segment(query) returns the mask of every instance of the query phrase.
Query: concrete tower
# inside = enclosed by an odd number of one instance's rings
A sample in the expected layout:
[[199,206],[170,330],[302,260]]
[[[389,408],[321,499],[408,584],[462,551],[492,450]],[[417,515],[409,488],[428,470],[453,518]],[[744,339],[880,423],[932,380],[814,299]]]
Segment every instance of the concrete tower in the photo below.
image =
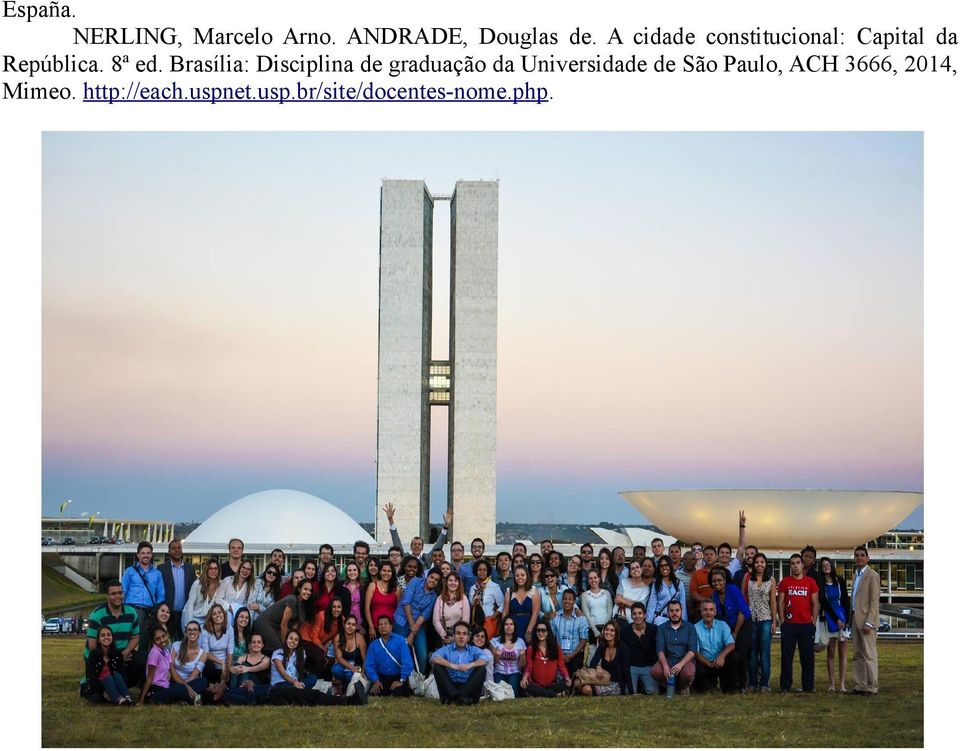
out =
[[[396,508],[395,520],[404,543],[415,534],[427,537],[429,514],[430,407],[448,406],[448,500],[455,512],[453,535],[467,544],[474,537],[482,537],[489,545],[495,541],[496,469],[496,381],[498,181],[458,181],[451,196],[432,196],[423,181],[384,180],[381,189],[381,205],[376,540],[389,543],[390,535],[381,507],[390,501]],[[451,222],[449,361],[431,361],[433,209],[436,201],[450,202]]]

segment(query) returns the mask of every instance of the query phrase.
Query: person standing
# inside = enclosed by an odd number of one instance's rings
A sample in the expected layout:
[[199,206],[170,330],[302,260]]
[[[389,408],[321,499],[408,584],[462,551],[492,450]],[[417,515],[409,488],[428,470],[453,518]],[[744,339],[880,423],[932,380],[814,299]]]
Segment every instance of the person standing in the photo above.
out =
[[143,631],[145,626],[148,614],[160,604],[165,601],[165,594],[163,578],[159,571],[152,565],[153,551],[152,544],[146,541],[142,541],[138,544],[136,557],[137,561],[125,570],[121,582],[123,588],[125,604],[132,607],[137,611],[139,631]]
[[834,692],[836,687],[834,665],[839,655],[839,691],[846,694],[847,640],[846,631],[848,626],[850,607],[849,598],[845,579],[836,569],[831,558],[823,555],[819,562],[820,607],[821,606],[820,622],[826,626],[829,638],[827,653],[828,692]]
[[880,580],[879,574],[869,566],[869,555],[865,546],[859,546],[855,549],[854,558],[856,570],[853,582],[852,594],[851,631],[854,655],[853,660],[854,694],[867,697],[874,697],[878,691],[877,627],[879,622]]
[[243,559],[244,545],[243,541],[238,538],[232,538],[228,544],[228,559],[220,565],[220,579],[232,578],[238,572]]
[[193,565],[185,562],[183,555],[182,541],[174,539],[168,543],[168,560],[156,568],[161,573],[164,589],[164,598],[171,611],[171,618],[169,626],[171,630],[170,637],[171,641],[179,641],[183,639],[182,624],[182,613],[190,590],[197,577],[197,573]]
[[778,616],[781,627],[781,671],[780,680],[781,692],[791,691],[793,676],[793,655],[798,648],[800,653],[802,691],[809,693],[814,693],[814,648],[815,622],[819,615],[819,588],[815,580],[804,573],[804,564],[800,554],[793,554],[789,559],[790,573],[779,584]]

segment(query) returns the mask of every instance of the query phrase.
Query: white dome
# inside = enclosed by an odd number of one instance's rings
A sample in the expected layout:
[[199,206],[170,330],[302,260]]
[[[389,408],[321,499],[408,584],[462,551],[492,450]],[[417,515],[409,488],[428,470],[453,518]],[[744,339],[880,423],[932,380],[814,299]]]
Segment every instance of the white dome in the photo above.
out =
[[230,538],[241,538],[246,545],[309,545],[318,546],[323,543],[334,545],[350,545],[359,540],[375,545],[373,538],[345,512],[327,501],[304,492],[284,488],[259,492],[240,498],[217,511],[185,538],[185,543],[225,545]]

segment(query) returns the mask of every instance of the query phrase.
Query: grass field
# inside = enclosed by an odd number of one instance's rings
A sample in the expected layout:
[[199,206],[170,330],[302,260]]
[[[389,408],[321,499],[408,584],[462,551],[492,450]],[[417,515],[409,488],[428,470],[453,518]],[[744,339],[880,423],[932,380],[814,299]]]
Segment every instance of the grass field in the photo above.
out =
[[[825,656],[817,655],[817,694],[811,695],[755,694],[730,696],[714,694],[667,699],[660,697],[567,698],[552,700],[527,699],[462,707],[445,706],[423,699],[371,699],[367,707],[305,708],[277,707],[149,707],[128,709],[88,705],[76,692],[82,665],[80,637],[44,637],[42,645],[42,746],[47,747],[82,746],[328,747],[349,746],[410,747],[451,746],[621,747],[840,746],[918,747],[923,745],[923,644],[880,643],[880,694],[872,699],[826,693]],[[773,686],[778,680],[779,644],[773,643]],[[299,722],[294,715],[311,718]]]

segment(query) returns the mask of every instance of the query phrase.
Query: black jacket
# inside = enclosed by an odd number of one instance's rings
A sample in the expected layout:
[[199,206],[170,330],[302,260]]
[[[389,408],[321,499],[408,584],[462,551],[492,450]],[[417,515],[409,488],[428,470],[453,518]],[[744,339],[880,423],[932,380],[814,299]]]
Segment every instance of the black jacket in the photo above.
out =
[[[630,673],[630,652],[622,643],[618,645],[614,663],[610,670],[611,677],[611,681],[619,683],[622,693],[633,694],[633,688]],[[589,667],[595,668],[601,665],[604,652],[606,651],[604,646],[598,645],[594,654],[590,661]]]
[[108,662],[111,674],[115,673],[124,674],[124,661],[121,653],[115,650],[108,658],[104,658],[98,646],[97,650],[90,653],[87,660],[86,669],[86,673],[88,684],[93,687],[99,686],[99,676],[103,669],[105,662]]
[[[169,560],[156,567],[161,574],[164,586],[164,601],[173,611],[174,597],[174,583],[173,579],[172,566]],[[192,584],[197,578],[197,573],[193,565],[184,562],[184,592],[185,602],[188,597]]]

